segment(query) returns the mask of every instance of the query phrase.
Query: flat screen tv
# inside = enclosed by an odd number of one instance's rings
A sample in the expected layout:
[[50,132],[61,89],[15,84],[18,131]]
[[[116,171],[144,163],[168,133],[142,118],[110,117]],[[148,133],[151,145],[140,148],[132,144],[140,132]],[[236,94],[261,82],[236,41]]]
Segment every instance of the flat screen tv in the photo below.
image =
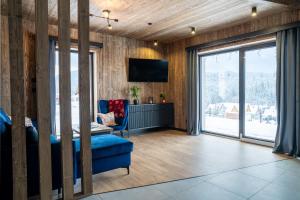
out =
[[129,58],[129,76],[128,81],[131,82],[168,82],[168,61],[164,60],[147,59],[143,59]]

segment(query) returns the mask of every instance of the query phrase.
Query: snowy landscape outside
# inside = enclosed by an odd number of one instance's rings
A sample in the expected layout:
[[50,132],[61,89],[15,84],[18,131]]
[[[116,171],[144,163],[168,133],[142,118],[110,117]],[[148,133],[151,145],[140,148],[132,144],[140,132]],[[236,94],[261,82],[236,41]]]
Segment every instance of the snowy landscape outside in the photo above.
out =
[[[204,56],[201,59],[201,70],[202,108],[202,130],[204,131],[228,135],[230,136],[239,137],[239,51],[234,51],[230,52]],[[248,137],[274,141],[277,127],[276,104],[276,47],[272,47],[257,50],[245,51],[245,136]]]
[[[72,127],[78,126],[79,124],[79,106],[78,79],[78,53],[72,51],[71,56],[71,102],[72,116],[71,114],[72,120]],[[55,69],[56,99],[56,135],[60,135],[60,114],[59,93],[59,62],[58,51],[56,51],[56,60]]]

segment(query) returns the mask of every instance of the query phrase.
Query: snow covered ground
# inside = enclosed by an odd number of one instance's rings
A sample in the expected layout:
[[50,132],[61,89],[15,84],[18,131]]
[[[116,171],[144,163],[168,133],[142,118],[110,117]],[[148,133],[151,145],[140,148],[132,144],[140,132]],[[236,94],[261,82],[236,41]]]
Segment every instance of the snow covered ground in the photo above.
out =
[[[238,137],[239,133],[239,120],[235,119],[229,119],[220,117],[206,116],[205,116],[203,125],[202,130],[204,130],[210,132],[225,134],[226,135]],[[259,120],[254,120],[252,121],[246,121],[245,126],[245,134],[247,137],[260,138],[258,139],[274,140],[275,138],[276,132],[276,128],[277,128],[276,124],[260,123]]]
[[[79,102],[77,101],[72,101],[72,125],[73,127],[78,126],[79,122]],[[60,131],[60,106],[58,105],[56,105],[56,134],[59,135]]]

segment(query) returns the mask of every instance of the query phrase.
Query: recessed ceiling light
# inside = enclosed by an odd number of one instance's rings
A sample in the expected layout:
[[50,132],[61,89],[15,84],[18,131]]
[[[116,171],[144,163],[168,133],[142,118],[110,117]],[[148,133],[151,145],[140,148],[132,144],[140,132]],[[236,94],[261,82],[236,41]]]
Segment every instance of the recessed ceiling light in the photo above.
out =
[[194,35],[196,34],[196,30],[195,27],[190,27],[191,31],[191,34]]
[[112,30],[112,25],[110,24],[109,23],[107,28],[110,30]]
[[153,46],[158,46],[158,41],[156,39],[153,44],[155,45]]
[[257,7],[252,7],[251,17],[252,15],[252,17],[256,17],[257,15]]
[[150,22],[147,24],[150,26],[153,24]]

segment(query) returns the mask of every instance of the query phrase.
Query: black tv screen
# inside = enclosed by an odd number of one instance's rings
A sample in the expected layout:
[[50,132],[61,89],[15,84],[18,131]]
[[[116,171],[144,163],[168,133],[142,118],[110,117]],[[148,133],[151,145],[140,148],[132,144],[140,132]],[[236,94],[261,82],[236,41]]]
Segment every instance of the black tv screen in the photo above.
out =
[[168,82],[168,61],[164,60],[144,59],[129,58],[129,76],[128,81],[131,82]]

